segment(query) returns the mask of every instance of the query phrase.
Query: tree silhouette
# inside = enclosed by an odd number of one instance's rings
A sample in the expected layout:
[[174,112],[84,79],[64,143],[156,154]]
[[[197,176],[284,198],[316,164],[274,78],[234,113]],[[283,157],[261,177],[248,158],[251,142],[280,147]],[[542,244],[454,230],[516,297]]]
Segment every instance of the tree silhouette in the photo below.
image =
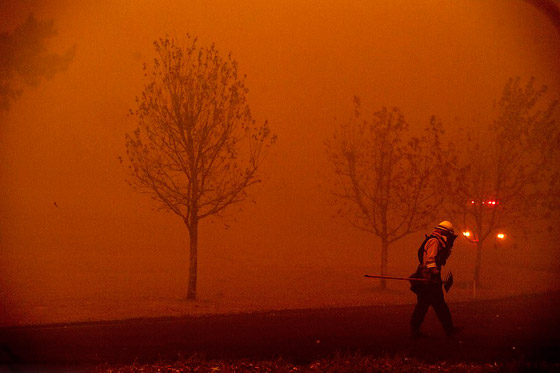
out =
[[[348,219],[355,227],[374,234],[379,237],[381,244],[381,275],[387,275],[388,249],[391,244],[407,235],[423,229],[437,218],[443,199],[441,188],[446,184],[447,177],[445,171],[449,160],[440,141],[443,132],[441,124],[433,116],[421,137],[411,135],[408,124],[398,108],[389,109],[383,108],[374,114],[371,121],[361,121],[360,116],[360,106],[359,99],[355,97],[355,115],[349,123],[341,125],[326,143],[328,157],[334,167],[337,183],[335,194],[340,205],[340,214]],[[382,278],[380,287],[385,288],[386,284]]]
[[499,231],[523,222],[528,218],[542,213],[542,202],[547,199],[547,193],[557,187],[556,175],[558,170],[552,167],[548,160],[551,150],[558,148],[558,132],[553,119],[557,104],[556,100],[545,106],[540,102],[547,87],[535,88],[535,81],[532,77],[524,87],[521,83],[521,79],[518,77],[509,79],[504,88],[501,99],[495,104],[494,119],[484,127],[473,128],[463,131],[461,141],[457,142],[459,156],[450,196],[451,212],[462,225],[463,230],[469,231],[469,238],[477,247],[474,274],[474,286],[479,287],[483,247],[484,242]]
[[222,59],[215,46],[199,47],[196,39],[188,36],[184,47],[174,38],[164,38],[154,42],[156,57],[151,68],[144,65],[145,75],[148,81],[138,101],[138,108],[130,113],[136,118],[138,126],[134,132],[126,135],[126,145],[132,176],[131,184],[140,191],[148,193],[158,202],[160,207],[173,212],[182,219],[189,233],[190,264],[187,299],[196,299],[197,271],[198,228],[200,221],[209,216],[222,214],[228,206],[242,202],[247,199],[247,187],[260,182],[258,171],[267,150],[275,139],[266,123],[259,125],[253,120],[246,96],[248,91],[244,84],[244,78],[238,76],[237,63],[230,55]]
[[75,53],[75,47],[68,49],[62,56],[48,51],[46,45],[47,40],[56,35],[53,21],[39,21],[31,14],[24,23],[11,32],[0,33],[0,110],[8,110],[12,101],[20,96],[25,86],[37,86],[44,79],[51,79],[55,74],[66,70]]

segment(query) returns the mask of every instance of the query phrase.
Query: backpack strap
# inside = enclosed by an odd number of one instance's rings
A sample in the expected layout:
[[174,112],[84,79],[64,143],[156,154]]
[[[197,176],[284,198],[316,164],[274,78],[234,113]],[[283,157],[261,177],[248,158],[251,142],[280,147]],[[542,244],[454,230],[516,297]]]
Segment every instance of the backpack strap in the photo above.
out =
[[436,238],[437,240],[437,237],[433,235],[425,235],[425,238],[418,250],[418,259],[420,264],[422,265],[423,263],[423,258],[424,254],[425,246],[428,240],[432,238]]

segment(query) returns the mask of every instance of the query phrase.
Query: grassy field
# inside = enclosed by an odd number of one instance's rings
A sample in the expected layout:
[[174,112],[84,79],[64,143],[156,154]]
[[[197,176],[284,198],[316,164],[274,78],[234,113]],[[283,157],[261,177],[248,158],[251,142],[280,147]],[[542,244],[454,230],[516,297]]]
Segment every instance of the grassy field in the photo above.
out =
[[[164,259],[136,262],[120,258],[111,258],[102,263],[84,258],[71,266],[64,259],[48,257],[16,261],[2,268],[0,326],[59,323],[154,317],[174,317],[191,315],[237,313],[271,310],[363,306],[386,304],[410,304],[415,302],[415,295],[410,292],[408,282],[390,281],[386,290],[379,290],[378,281],[362,277],[367,273],[378,273],[377,269],[370,264],[303,260],[292,263],[282,260],[253,260],[247,257],[243,260],[216,259],[200,262],[198,301],[185,301],[187,277],[183,262]],[[560,290],[560,273],[509,265],[487,258],[482,271],[482,286],[476,292],[476,299],[491,299],[522,294]],[[454,272],[456,283],[447,298],[449,304],[473,300],[472,275],[472,262],[458,256],[445,268]],[[394,263],[390,269],[391,273],[405,276],[414,270],[414,263]]]

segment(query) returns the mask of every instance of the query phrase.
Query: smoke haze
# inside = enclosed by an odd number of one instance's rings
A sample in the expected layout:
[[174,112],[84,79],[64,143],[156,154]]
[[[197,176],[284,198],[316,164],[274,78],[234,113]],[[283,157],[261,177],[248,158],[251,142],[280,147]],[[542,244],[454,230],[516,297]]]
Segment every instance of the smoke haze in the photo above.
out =
[[[53,20],[58,34],[49,40],[48,47],[59,54],[76,44],[75,55],[67,70],[23,93],[7,112],[0,112],[0,279],[4,315],[14,323],[25,313],[36,323],[59,302],[58,320],[65,320],[64,307],[78,301],[109,306],[118,299],[182,298],[186,293],[188,262],[188,236],[184,224],[173,214],[153,210],[154,202],[127,186],[128,171],[118,158],[126,155],[124,136],[136,126],[128,115],[143,87],[142,64],[153,60],[153,41],[167,34],[180,37],[187,33],[198,37],[201,45],[215,44],[221,54],[232,53],[246,79],[253,116],[259,123],[267,119],[278,140],[263,166],[264,182],[250,191],[253,201],[228,210],[225,217],[201,221],[199,297],[209,304],[223,298],[240,298],[277,307],[300,306],[320,290],[331,295],[333,290],[361,298],[365,294],[347,288],[361,281],[362,271],[377,272],[379,260],[378,239],[337,218],[332,202],[332,171],[325,155],[324,142],[338,124],[352,116],[352,96],[360,96],[364,111],[371,113],[383,106],[400,107],[413,130],[425,127],[431,115],[437,115],[448,129],[487,119],[509,76],[535,77],[537,84],[548,85],[547,98],[560,98],[560,34],[545,12],[524,1],[354,1],[155,1],[5,1],[0,5],[0,32],[12,31],[32,13],[40,20]],[[402,276],[414,269],[416,250],[426,230],[393,245],[389,254],[389,271]],[[461,241],[450,261],[462,271],[465,282],[472,276],[473,248]],[[537,262],[545,255],[539,250],[546,246],[557,264],[558,248],[556,241],[548,241],[530,250]],[[516,252],[506,264],[518,268],[526,254]],[[330,274],[340,282],[333,288],[316,280]],[[69,319],[89,317],[86,312]]]

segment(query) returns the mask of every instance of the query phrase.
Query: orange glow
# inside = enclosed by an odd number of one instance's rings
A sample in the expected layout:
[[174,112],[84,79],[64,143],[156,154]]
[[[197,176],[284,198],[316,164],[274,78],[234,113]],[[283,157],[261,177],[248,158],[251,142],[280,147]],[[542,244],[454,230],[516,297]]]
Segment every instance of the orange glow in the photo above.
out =
[[504,239],[506,235],[503,233],[498,233],[496,237],[499,239]]
[[[182,221],[156,208],[149,196],[135,192],[125,181],[129,176],[127,167],[118,161],[127,155],[123,137],[136,127],[128,115],[144,85],[142,63],[151,64],[154,52],[153,41],[167,33],[179,36],[190,33],[205,47],[214,43],[224,57],[231,52],[245,81],[252,114],[259,124],[266,120],[279,139],[262,165],[263,181],[249,191],[251,201],[224,213],[224,218],[203,220],[200,230],[199,297],[206,300],[199,309],[240,310],[249,307],[299,308],[320,304],[352,306],[375,300],[377,293],[351,298],[363,284],[345,281],[366,265],[377,267],[380,247],[376,238],[339,217],[333,199],[333,171],[326,158],[324,142],[336,126],[352,118],[352,96],[361,96],[364,119],[382,106],[402,108],[412,132],[420,130],[434,114],[449,133],[479,117],[487,119],[509,76],[536,77],[536,86],[548,85],[547,97],[560,97],[560,36],[546,17],[523,1],[375,1],[225,0],[203,1],[110,1],[3,0],[0,4],[0,33],[14,31],[32,12],[38,20],[52,20],[58,33],[49,39],[48,50],[60,55],[76,44],[76,53],[67,70],[24,89],[7,112],[0,111],[0,301],[0,323],[40,323],[147,316],[150,301],[179,314],[195,309],[178,301],[186,291],[189,236]],[[420,230],[390,247],[389,265],[395,273],[408,273],[416,254],[400,248],[417,247],[428,230]],[[473,211],[485,206],[494,192],[489,189],[466,195]],[[464,267],[465,279],[472,269],[459,249],[449,262]],[[459,244],[470,245],[483,237],[467,231]],[[491,205],[509,207],[504,199]]]

